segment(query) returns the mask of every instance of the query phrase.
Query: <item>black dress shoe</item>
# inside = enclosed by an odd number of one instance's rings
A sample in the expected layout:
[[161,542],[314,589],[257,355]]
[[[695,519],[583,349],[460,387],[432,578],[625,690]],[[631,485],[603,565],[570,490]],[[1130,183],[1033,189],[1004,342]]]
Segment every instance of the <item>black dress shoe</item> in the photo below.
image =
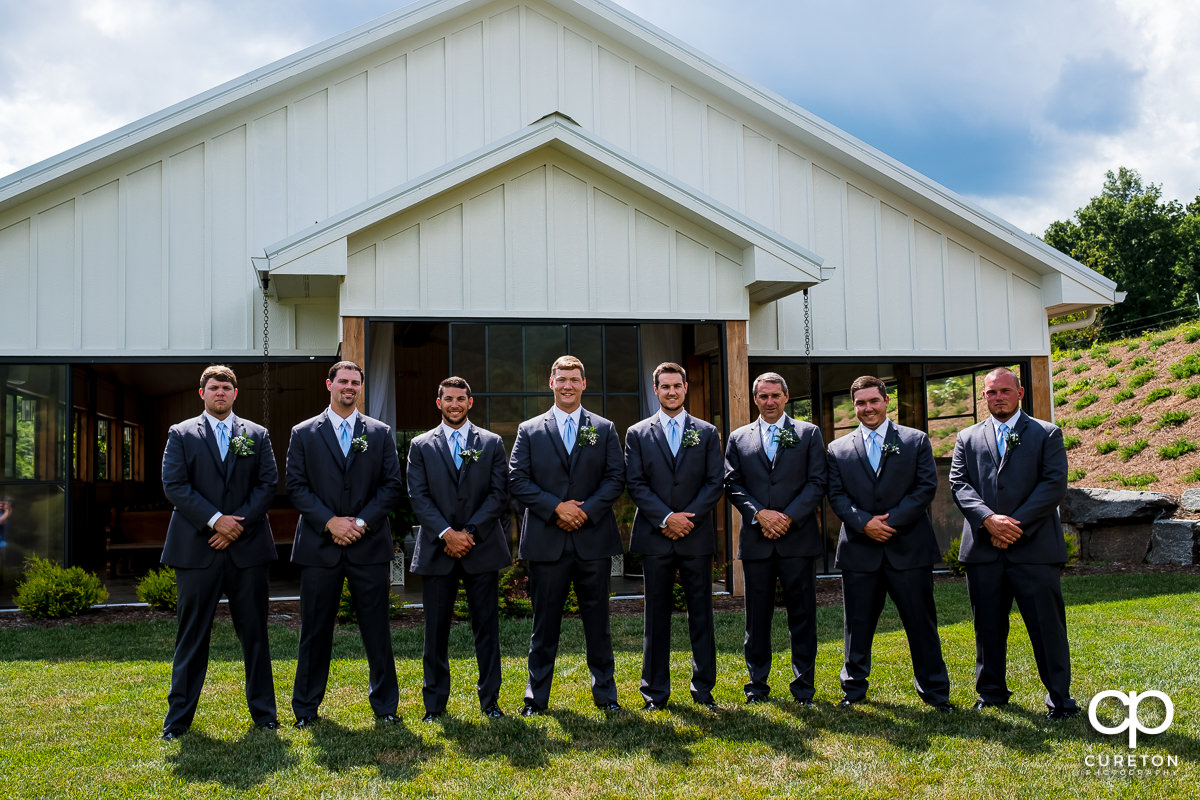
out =
[[163,732],[160,740],[169,742],[177,740],[184,735],[185,731],[176,729],[171,729]]
[[271,720],[266,722],[255,725],[258,729],[274,731],[280,728],[280,726],[277,720]]
[[422,723],[430,723],[435,722],[444,715],[445,711],[428,711],[422,718]]
[[531,703],[527,702],[523,705],[520,713],[522,717],[531,717],[543,715],[544,710]]
[[311,716],[299,717],[292,726],[297,729],[304,729],[312,727],[318,722],[319,718],[316,714]]
[[853,699],[848,697],[844,697],[838,702],[837,707],[841,709],[845,709],[850,708],[854,705],[864,701],[861,699]]
[[943,703],[934,704],[934,708],[937,712],[942,713],[950,713],[954,711],[955,707],[951,703],[947,702],[941,702]]
[[719,708],[718,704],[710,698],[706,700],[696,700],[696,705],[709,711],[714,713],[718,712]]
[[402,721],[401,717],[395,713],[388,713],[390,714],[376,715],[375,720],[377,724],[400,724]]
[[1077,706],[1070,708],[1050,708],[1046,715],[1049,720],[1057,721],[1069,719],[1079,716],[1080,710]]
[[808,698],[803,699],[797,699],[796,701],[799,706],[804,707],[812,707],[815,705],[813,700]]
[[506,717],[504,713],[497,703],[492,703],[481,711],[486,718],[495,719]]
[[655,712],[656,711],[667,711],[667,706],[666,702],[648,701],[643,704],[643,710]]
[[597,703],[596,706],[601,710],[607,712],[615,712],[623,710],[618,701],[612,701],[605,703]]
[[1000,702],[984,700],[985,699],[979,698],[973,706],[973,711],[980,711],[987,708],[1007,706],[1007,701]]
[[767,699],[765,696],[752,694],[746,696],[746,704],[751,705],[756,704],[765,703]]

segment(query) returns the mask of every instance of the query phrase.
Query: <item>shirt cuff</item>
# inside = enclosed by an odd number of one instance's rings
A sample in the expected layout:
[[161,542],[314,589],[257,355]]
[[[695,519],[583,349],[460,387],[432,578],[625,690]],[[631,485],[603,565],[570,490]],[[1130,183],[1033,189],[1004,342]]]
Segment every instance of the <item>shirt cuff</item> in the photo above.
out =
[[664,530],[667,525],[669,518],[674,512],[669,512],[662,520],[660,523],[659,528]]
[[207,527],[215,530],[215,522],[223,515],[219,510],[209,519],[207,523]]
[[440,539],[444,539],[445,535],[453,528],[449,527],[448,527],[442,531],[438,534],[438,538]]

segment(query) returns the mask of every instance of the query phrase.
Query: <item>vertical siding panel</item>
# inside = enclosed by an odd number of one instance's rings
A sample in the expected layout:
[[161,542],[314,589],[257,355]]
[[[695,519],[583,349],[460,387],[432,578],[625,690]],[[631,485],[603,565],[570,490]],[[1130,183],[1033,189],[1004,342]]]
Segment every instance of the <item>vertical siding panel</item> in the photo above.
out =
[[843,324],[846,330],[847,348],[851,351],[876,351],[887,345],[881,344],[879,319],[880,307],[877,242],[877,200],[853,186],[848,186],[847,190],[846,259],[843,282],[846,287],[846,309]]
[[594,129],[594,92],[593,88],[594,72],[593,66],[595,47],[593,43],[571,29],[564,29],[564,51],[563,78],[564,88],[562,104],[562,111],[586,129]]
[[485,55],[487,79],[487,95],[489,127],[488,139],[500,138],[519,129],[523,125],[521,111],[520,6],[488,18],[485,30]]
[[627,312],[632,310],[630,273],[632,268],[630,227],[631,209],[626,203],[599,189],[593,187],[595,261],[596,269],[602,270],[604,277],[597,287],[596,310],[603,312]]
[[447,66],[449,93],[450,158],[454,159],[483,146],[485,142],[483,34],[482,22],[450,35],[448,41]]
[[1019,352],[1048,349],[1049,344],[1045,313],[1045,305],[1042,299],[1040,288],[1019,276],[1014,274],[1012,278],[1013,335],[1013,348]]
[[636,98],[636,129],[634,154],[639,158],[662,170],[667,170],[667,111],[668,105],[667,84],[657,77],[639,68],[634,68],[634,75]]
[[781,234],[797,244],[808,247],[811,242],[809,202],[811,166],[808,160],[786,148],[778,147],[779,211],[779,229]]
[[396,305],[383,289],[384,282],[379,274],[387,267],[382,261],[380,252],[387,249],[387,239],[378,245],[374,244],[347,255],[347,275],[342,285],[340,293],[347,306],[355,308],[373,308],[377,310]]
[[169,158],[167,167],[168,289],[168,326],[169,344],[172,349],[199,350],[211,347],[211,322],[208,314],[214,288],[206,275],[205,156],[204,146],[199,145]]
[[635,210],[635,309],[642,312],[671,313],[677,306],[672,294],[674,278],[671,249],[671,227],[639,210]]
[[949,338],[949,350],[962,351],[973,351],[979,348],[978,319],[980,301],[977,288],[975,253],[954,241],[947,240],[947,267],[946,282],[948,293],[946,313]]
[[471,309],[504,311],[507,274],[505,259],[505,231],[504,186],[498,186],[467,201],[464,205],[464,228],[466,235],[464,254],[464,265],[467,300]]
[[458,205],[434,216],[422,224],[422,245],[421,249],[423,282],[429,286],[427,306],[434,310],[458,310],[463,308],[463,225],[462,206]]
[[911,246],[910,237],[912,222],[908,216],[883,203],[882,209],[879,269],[879,282],[881,334],[881,346],[885,349],[910,351],[914,348],[913,333],[913,291],[914,281],[911,260]]
[[677,231],[674,236],[675,244],[675,272],[674,291],[677,299],[676,310],[683,314],[704,314],[711,310],[710,284],[713,268],[713,253],[708,247]]
[[985,258],[980,257],[979,261],[980,305],[979,314],[982,319],[986,313],[987,324],[979,326],[980,346],[982,350],[1010,350],[1012,318],[1010,311],[1009,284],[1009,272]]
[[[812,343],[814,352],[838,352],[846,350],[846,311],[848,304],[846,289],[844,211],[845,187],[840,178],[821,168],[813,167],[814,250],[825,258],[825,264],[835,268],[830,278],[810,290],[810,305],[812,324]],[[788,307],[794,309],[794,314],[780,314],[782,330],[788,331],[787,337],[781,335],[791,348],[803,349],[804,342],[802,296],[798,294],[785,299]]]
[[330,94],[330,115],[331,213],[337,213],[364,201],[368,196],[368,152],[367,73],[363,72],[334,85]]
[[30,301],[31,277],[34,273],[30,242],[31,224],[28,218],[0,230],[0,283],[5,287],[6,299],[6,308],[0,316],[0,352],[18,352],[33,348],[31,333],[31,317],[32,305]]
[[671,121],[672,135],[670,159],[672,172],[675,177],[684,183],[700,190],[704,188],[704,118],[705,106],[700,101],[677,88],[671,87]]
[[590,310],[591,302],[589,279],[590,253],[588,227],[588,187],[586,182],[557,168],[552,168],[551,177],[552,201],[550,205],[552,218],[551,235],[551,261],[555,275],[555,289],[551,307],[566,313]]
[[125,177],[123,196],[125,218],[125,275],[123,288],[127,312],[124,316],[126,348],[130,350],[160,350],[164,344],[164,322],[166,309],[163,303],[163,279],[165,272],[163,253],[163,206],[162,165],[159,161]]
[[716,283],[716,301],[715,306],[717,318],[738,319],[748,314],[748,300],[743,281],[743,265],[718,251],[715,256],[717,278]]
[[79,328],[75,313],[78,288],[75,272],[76,231],[75,226],[75,200],[70,200],[37,215],[36,234],[36,346],[40,349],[66,349],[75,346],[75,331]]
[[631,117],[632,99],[630,95],[630,63],[600,46],[598,61],[599,76],[598,85],[599,92],[596,131],[601,138],[625,150],[631,150]]
[[915,231],[916,275],[916,295],[913,303],[917,321],[917,348],[925,352],[945,350],[947,334],[943,252],[943,243],[941,235],[922,224],[916,223]]
[[407,58],[402,55],[371,70],[368,86],[370,101],[370,115],[373,120],[373,134],[371,142],[372,166],[368,173],[369,196],[374,196],[406,182],[408,177],[407,78]]
[[286,237],[288,233],[287,218],[288,149],[287,128],[287,109],[283,108],[254,120],[249,129],[249,161],[251,206],[250,217],[250,239],[256,247],[276,242]]
[[740,195],[738,178],[739,162],[738,144],[739,134],[739,126],[733,119],[709,106],[707,113],[708,148],[707,152],[708,170],[708,182],[707,193],[720,202],[734,209],[740,209]]
[[744,170],[744,213],[752,219],[769,228],[776,228],[775,219],[776,202],[775,197],[775,167],[773,161],[773,148],[770,139],[747,127],[742,128]]
[[546,167],[540,167],[514,179],[507,185],[505,197],[505,218],[511,221],[507,233],[507,260],[510,266],[510,284],[508,289],[507,304],[510,309],[521,311],[544,311],[548,309],[548,299],[555,288],[554,274],[548,263],[547,244],[548,240],[546,182]]
[[213,347],[234,350],[252,349],[256,340],[254,325],[261,326],[260,298],[257,280],[250,260],[249,245],[246,238],[246,133],[244,128],[238,128],[211,140],[208,163],[211,178],[212,194],[211,212],[212,222],[209,237],[209,248],[212,254],[211,266],[215,301],[212,306]]
[[408,115],[410,181],[446,162],[446,92],[445,39],[440,39],[410,53],[408,67],[408,91],[409,107],[416,112]]
[[388,308],[422,308],[427,291],[427,285],[422,282],[421,257],[422,243],[421,226],[414,225],[383,241],[377,268],[381,273],[383,292]]
[[558,77],[559,73],[558,59],[560,31],[559,25],[526,5],[525,10],[524,37],[521,50],[523,58],[523,92],[525,103],[523,124],[527,125],[559,109]]
[[290,120],[289,137],[292,143],[288,156],[288,184],[289,192],[288,215],[289,235],[315,224],[329,216],[329,147],[328,94],[323,90],[296,102]]
[[[120,292],[119,209],[120,199],[119,182],[114,181],[82,195],[80,203],[81,317],[82,346],[84,350],[117,350],[123,345],[120,308]],[[141,313],[143,309],[134,308],[132,313]]]

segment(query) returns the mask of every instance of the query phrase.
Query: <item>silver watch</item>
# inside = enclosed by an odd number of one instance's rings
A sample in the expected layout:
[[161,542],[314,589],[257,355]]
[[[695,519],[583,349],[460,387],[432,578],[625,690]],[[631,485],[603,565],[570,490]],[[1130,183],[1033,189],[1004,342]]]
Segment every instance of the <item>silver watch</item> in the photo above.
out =
[[356,517],[354,521],[356,526],[365,530],[367,527],[367,522],[360,517]]

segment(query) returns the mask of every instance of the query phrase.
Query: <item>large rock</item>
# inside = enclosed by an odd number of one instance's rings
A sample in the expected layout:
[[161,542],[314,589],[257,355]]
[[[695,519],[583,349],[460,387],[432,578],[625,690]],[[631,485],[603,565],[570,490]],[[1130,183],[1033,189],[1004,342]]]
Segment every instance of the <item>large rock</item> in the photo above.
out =
[[1190,512],[1196,512],[1200,511],[1200,489],[1189,489],[1184,492],[1180,499],[1180,506]]
[[1150,551],[1146,557],[1146,562],[1156,564],[1169,564],[1192,565],[1197,524],[1191,521],[1170,519],[1155,521],[1151,527],[1151,542]]
[[1100,526],[1083,529],[1079,534],[1083,560],[1135,564],[1143,563],[1150,547],[1152,526],[1149,522],[1141,524]]
[[1115,490],[1091,488],[1068,489],[1060,508],[1061,519],[1077,526],[1102,525],[1148,521],[1170,516],[1178,506],[1174,495],[1156,492]]

